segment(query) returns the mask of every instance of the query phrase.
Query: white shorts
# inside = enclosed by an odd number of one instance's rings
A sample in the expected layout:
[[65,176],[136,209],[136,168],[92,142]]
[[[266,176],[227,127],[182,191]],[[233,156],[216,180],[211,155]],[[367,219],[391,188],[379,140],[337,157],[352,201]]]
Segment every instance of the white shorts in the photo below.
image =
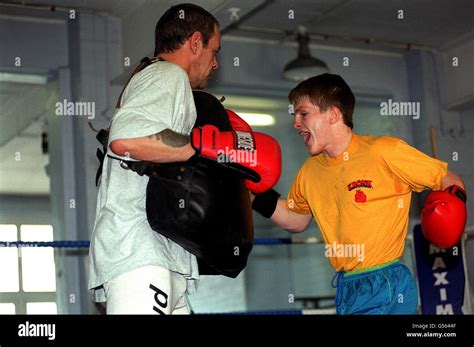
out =
[[123,274],[105,283],[104,287],[107,299],[106,308],[107,314],[190,314],[185,294],[187,283],[186,279],[180,274],[158,266],[144,266]]

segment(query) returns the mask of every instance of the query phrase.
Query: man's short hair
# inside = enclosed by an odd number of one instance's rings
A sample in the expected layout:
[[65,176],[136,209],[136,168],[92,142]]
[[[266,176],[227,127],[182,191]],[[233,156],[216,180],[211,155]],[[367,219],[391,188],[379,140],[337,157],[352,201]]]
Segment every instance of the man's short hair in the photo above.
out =
[[321,112],[325,112],[330,107],[335,106],[340,110],[343,116],[343,120],[345,125],[352,129],[353,125],[352,117],[355,104],[355,98],[350,88],[346,83],[339,75],[327,73],[312,77],[298,84],[289,94],[289,103],[296,104],[307,97],[313,105],[318,106]]
[[193,4],[186,3],[173,6],[166,11],[157,22],[155,29],[155,55],[162,53],[168,53],[180,48],[185,41],[195,32],[200,32],[202,36],[202,40],[204,47],[206,47],[216,28],[220,25],[213,15],[201,7]]

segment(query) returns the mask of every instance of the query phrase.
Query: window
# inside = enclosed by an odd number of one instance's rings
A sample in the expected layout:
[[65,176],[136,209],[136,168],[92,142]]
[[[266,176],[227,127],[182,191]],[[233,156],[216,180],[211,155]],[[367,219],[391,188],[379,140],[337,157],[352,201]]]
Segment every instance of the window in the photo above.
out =
[[28,303],[26,304],[26,308],[27,314],[57,314],[57,308],[56,303],[52,302],[35,302],[33,303]]
[[[54,257],[54,249],[50,247],[21,247],[22,267],[22,276],[23,290],[26,292],[56,292],[56,281]],[[22,225],[20,229],[21,233],[21,241],[53,241],[53,228],[49,225]]]
[[15,314],[16,312],[16,308],[14,303],[0,303],[0,314],[4,315],[5,314]]
[[[0,279],[0,314],[57,314],[56,297],[56,274],[54,256],[54,249],[50,247],[10,247],[0,247]],[[54,241],[52,225],[23,225],[19,228],[15,225],[0,225],[0,241]]]
[[[0,292],[19,292],[19,278],[18,249],[15,247],[2,247],[0,250],[0,267],[0,278],[2,279],[0,282]],[[17,229],[16,225],[2,225],[0,229],[0,240],[5,241],[18,241],[17,233]]]

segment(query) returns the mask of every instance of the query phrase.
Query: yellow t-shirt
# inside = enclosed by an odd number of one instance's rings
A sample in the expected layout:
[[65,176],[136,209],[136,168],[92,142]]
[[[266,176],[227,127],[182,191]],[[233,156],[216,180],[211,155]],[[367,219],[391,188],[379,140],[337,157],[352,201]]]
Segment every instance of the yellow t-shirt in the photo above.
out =
[[401,257],[403,253],[412,191],[420,192],[426,189],[440,189],[443,176],[447,173],[447,163],[432,158],[417,150],[398,138],[383,136],[362,136],[354,133],[347,149],[335,159],[323,154],[308,158],[299,170],[288,195],[287,207],[294,212],[313,215],[321,231],[325,244],[325,254],[336,271],[349,271],[363,269],[386,263]]

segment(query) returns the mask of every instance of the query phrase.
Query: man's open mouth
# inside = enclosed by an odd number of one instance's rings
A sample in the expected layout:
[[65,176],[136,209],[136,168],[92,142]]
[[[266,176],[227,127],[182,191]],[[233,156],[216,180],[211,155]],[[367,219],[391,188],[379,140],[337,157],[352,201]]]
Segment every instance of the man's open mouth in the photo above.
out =
[[309,141],[311,137],[310,133],[307,131],[299,131],[299,135],[303,137],[306,145]]

